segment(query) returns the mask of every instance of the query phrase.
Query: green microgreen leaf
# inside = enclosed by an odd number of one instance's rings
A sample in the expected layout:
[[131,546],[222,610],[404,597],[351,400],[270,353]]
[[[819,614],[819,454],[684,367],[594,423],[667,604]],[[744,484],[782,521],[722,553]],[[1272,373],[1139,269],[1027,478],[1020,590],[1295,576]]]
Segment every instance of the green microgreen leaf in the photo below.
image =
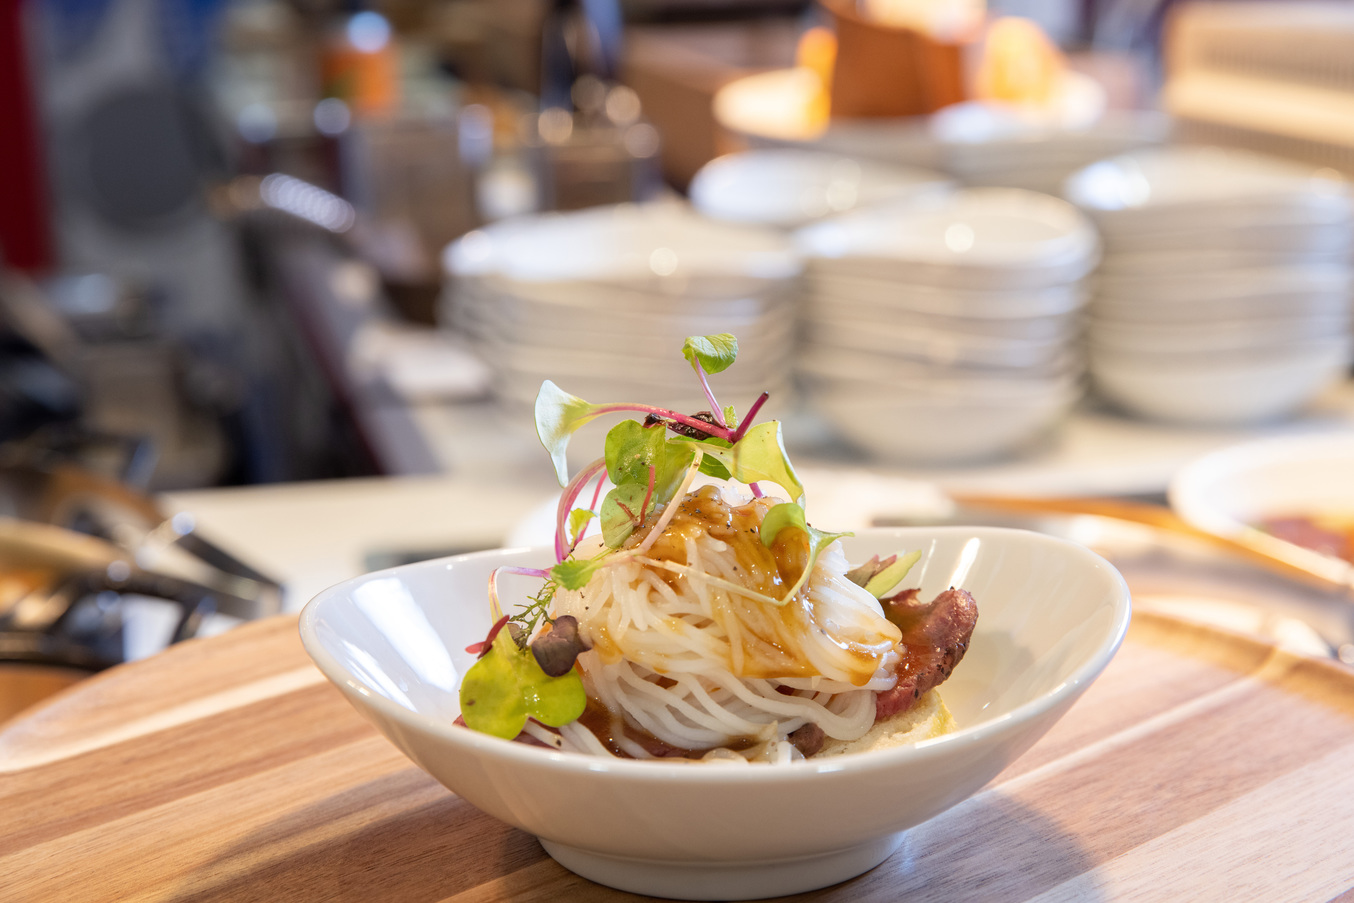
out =
[[900,556],[893,556],[893,562],[878,572],[865,583],[864,588],[877,599],[881,598],[900,583],[916,562],[920,560],[922,553],[919,549]]
[[593,574],[604,562],[602,558],[580,559],[570,558],[555,565],[550,569],[551,576],[559,585],[568,590],[578,590],[586,586]]
[[549,380],[544,380],[536,398],[534,411],[538,437],[552,458],[559,483],[566,486],[568,479],[566,450],[571,435],[584,425],[600,415],[602,406],[590,404],[577,396],[565,392]]
[[736,337],[731,334],[726,333],[708,336],[694,336],[686,338],[682,351],[684,357],[695,367],[699,364],[706,374],[719,373],[731,366],[737,357],[738,345]]
[[663,428],[647,428],[635,420],[626,420],[614,426],[607,434],[604,449],[607,472],[610,479],[617,486],[627,483],[639,483],[647,485],[651,467],[660,472],[666,468],[667,442]]
[[692,463],[695,450],[687,443],[667,439],[664,428],[647,428],[632,419],[616,424],[608,433],[605,444],[605,458],[608,474],[615,487],[605,498],[600,513],[605,544],[611,548],[618,548],[649,513],[670,501],[680,485],[686,470]]
[[701,467],[701,473],[709,473],[705,463],[712,458],[722,464],[729,476],[746,484],[763,481],[776,483],[788,492],[792,500],[799,501],[804,497],[804,491],[785,450],[779,421],[769,421],[757,425],[748,430],[739,442],[731,446],[721,440],[696,440],[681,438],[677,440],[693,444],[707,456]]
[[825,533],[809,525],[803,507],[794,503],[783,503],[775,506],[768,511],[764,518],[759,532],[764,545],[771,548],[781,532],[787,528],[798,530],[804,534],[809,544],[809,557],[804,569],[795,583],[784,596],[781,605],[792,600],[807,581],[820,553],[834,541],[851,533]]
[[576,545],[588,523],[596,514],[592,510],[584,508],[576,508],[570,511],[568,518],[568,533],[571,546]]
[[507,630],[500,630],[489,651],[467,671],[460,688],[461,715],[466,725],[475,730],[506,739],[513,739],[524,729],[528,717],[555,728],[571,722],[581,716],[586,704],[586,693],[580,676],[575,669],[558,678],[546,675],[529,649],[518,646]]
[[645,514],[644,505],[648,492],[648,487],[635,483],[626,483],[611,490],[604,499],[601,508],[601,522],[604,541],[607,547],[614,549],[619,547],[643,521]]

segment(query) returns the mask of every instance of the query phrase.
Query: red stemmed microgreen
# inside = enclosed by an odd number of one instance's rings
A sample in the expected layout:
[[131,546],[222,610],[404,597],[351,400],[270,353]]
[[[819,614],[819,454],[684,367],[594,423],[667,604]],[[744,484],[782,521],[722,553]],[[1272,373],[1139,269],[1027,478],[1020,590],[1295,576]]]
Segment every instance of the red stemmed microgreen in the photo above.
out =
[[[730,334],[687,338],[682,352],[695,371],[712,410],[691,415],[646,404],[626,403],[592,404],[545,380],[535,402],[537,434],[551,458],[563,490],[557,511],[555,544],[556,564],[548,570],[503,567],[499,570],[545,578],[539,593],[510,618],[502,616],[496,586],[497,570],[490,579],[491,610],[497,622],[485,641],[468,649],[480,655],[461,683],[462,716],[469,727],[503,737],[516,736],[529,717],[553,726],[578,718],[586,701],[580,677],[570,663],[583,646],[575,623],[551,622],[550,607],[557,589],[579,590],[616,555],[633,532],[660,510],[645,539],[625,554],[645,556],[677,509],[672,500],[688,491],[697,473],[744,482],[757,497],[764,495],[759,483],[770,482],[784,488],[793,501],[769,511],[770,541],[786,526],[802,529],[809,540],[810,562],[799,582],[783,599],[765,598],[770,604],[786,605],[804,582],[817,554],[835,537],[809,528],[802,512],[803,488],[786,454],[779,422],[753,423],[769,396],[763,391],[741,423],[732,407],[720,408],[708,378],[728,368],[737,358],[737,340]],[[572,433],[598,417],[614,413],[641,414],[646,420],[624,419],[606,435],[604,455],[569,479],[566,452]],[[599,519],[604,547],[591,558],[577,557],[578,544],[593,517]],[[575,507],[586,485],[597,480],[590,507]],[[530,650],[538,641],[544,644],[547,672]],[[554,625],[529,645],[526,641],[544,621]],[[604,476],[613,485],[598,506]]]
[[509,624],[509,615],[502,615],[491,627],[486,639],[466,647],[465,652],[481,657],[488,652],[500,631]]
[[[707,374],[716,374],[728,368],[735,361],[737,354],[737,339],[728,333],[714,336],[687,337],[683,347],[683,355],[690,363],[697,375],[707,399],[711,406],[711,412],[717,425],[723,427],[728,426],[724,412],[720,409],[709,383]],[[728,441],[735,442],[735,438],[731,436]]]
[[[562,561],[572,552],[573,544],[566,544],[566,525],[572,517],[573,505],[588,482],[594,477],[598,477],[598,492],[601,485],[601,476],[605,474],[606,464],[604,458],[600,458],[587,466],[565,485],[557,506],[555,540],[556,561]],[[595,496],[592,508],[596,507]]]

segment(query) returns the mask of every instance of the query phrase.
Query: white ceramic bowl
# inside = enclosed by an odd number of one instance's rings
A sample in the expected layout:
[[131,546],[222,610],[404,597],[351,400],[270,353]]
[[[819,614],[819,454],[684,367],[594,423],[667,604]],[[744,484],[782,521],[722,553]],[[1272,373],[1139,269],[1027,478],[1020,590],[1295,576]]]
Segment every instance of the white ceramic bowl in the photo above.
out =
[[1329,254],[1348,249],[1354,242],[1354,222],[1347,218],[1337,223],[1294,223],[1272,222],[1203,229],[1164,229],[1147,232],[1118,232],[1102,225],[1101,230],[1107,256],[1123,254],[1152,254],[1175,251],[1184,248],[1212,253],[1220,251],[1247,252],[1278,258]]
[[832,424],[845,440],[877,461],[908,465],[943,466],[967,465],[994,460],[1027,449],[1055,428],[1084,393],[1081,381],[1074,378],[1033,379],[1003,378],[991,375],[972,378],[941,378],[864,383],[850,380],[810,381],[805,394],[824,420]]
[[910,323],[869,322],[839,318],[806,322],[802,328],[803,346],[829,348],[851,353],[860,352],[929,361],[939,365],[1006,367],[1046,367],[1066,357],[1070,344],[1071,334],[1042,338],[1016,338],[1004,336],[974,335],[924,327]]
[[1225,447],[1190,462],[1172,478],[1168,492],[1171,508],[1188,524],[1216,535],[1253,542],[1298,565],[1337,582],[1350,582],[1354,569],[1347,562],[1290,544],[1256,529],[1255,524],[1269,516],[1334,516],[1348,519],[1354,512],[1354,434],[1346,433],[1271,438]]
[[601,759],[512,743],[456,727],[458,680],[474,660],[464,647],[483,638],[491,622],[485,591],[489,571],[500,564],[538,566],[552,559],[546,550],[511,549],[430,561],[358,577],[322,592],[301,613],[302,644],[324,674],[404,753],[443,784],[488,814],[536,835],[555,860],[585,877],[623,889],[671,898],[733,899],[791,894],[846,880],[872,868],[898,848],[903,832],[969,797],[1031,746],[1069,708],[1114,656],[1130,621],[1130,596],[1124,580],[1107,562],[1083,547],[1041,534],[992,528],[871,529],[845,540],[851,560],[918,547],[924,557],[907,581],[928,597],[952,585],[968,588],[981,612],[968,653],[942,692],[960,727],[954,733],[905,748],[778,766],[739,767]]
[[495,276],[523,284],[592,281],[628,284],[661,292],[663,281],[679,283],[694,276],[737,276],[770,279],[793,278],[801,266],[785,234],[773,229],[713,221],[697,214],[685,203],[656,202],[596,207],[578,211],[541,214],[500,221],[464,235],[448,245],[443,254],[443,268],[451,278]]
[[1085,98],[1101,90],[1092,80],[1075,74],[1065,81],[1078,91],[1063,92],[1064,107],[1036,122],[1002,115],[995,109],[967,103],[933,116],[838,118],[825,124],[813,113],[822,93],[822,81],[810,68],[798,67],[757,73],[728,83],[716,93],[711,109],[720,125],[753,146],[796,146],[948,171],[961,178],[1004,167],[1012,169],[1038,162],[1061,164],[1060,180],[1087,163],[1165,141],[1173,130],[1169,117],[1157,111],[1108,110],[1090,124]]
[[950,180],[939,172],[859,160],[849,156],[792,148],[761,148],[722,156],[704,165],[693,178],[688,191],[695,210],[716,219],[791,228],[828,216],[951,186]]
[[1139,273],[1116,278],[1098,272],[1095,278],[1096,300],[1107,299],[1134,303],[1147,307],[1183,308],[1198,303],[1220,303],[1251,298],[1285,298],[1308,295],[1341,296],[1348,300],[1354,287],[1349,268],[1341,265],[1323,267],[1297,266],[1263,268],[1250,265],[1222,272],[1153,276]]
[[1084,317],[1080,312],[1035,316],[981,317],[907,311],[858,302],[816,303],[817,299],[809,298],[799,318],[807,335],[820,326],[838,326],[846,324],[858,329],[876,329],[906,337],[909,330],[914,329],[965,336],[1034,341],[1058,339],[1072,342],[1080,336]]
[[857,211],[806,226],[796,233],[796,244],[818,272],[862,275],[904,282],[961,288],[1032,288],[1074,282],[1090,272],[1099,257],[1099,240],[1095,229],[1077,209],[1058,198],[1034,192],[1004,188],[970,188]]
[[1203,297],[1175,302],[1168,299],[1130,292],[1119,294],[1098,293],[1089,308],[1090,316],[1119,321],[1160,324],[1183,323],[1191,324],[1224,322],[1235,319],[1286,318],[1296,320],[1323,320],[1349,315],[1353,307],[1349,291],[1329,291],[1325,292],[1300,292],[1285,294],[1248,294],[1231,297]]
[[1125,253],[1106,256],[1097,271],[1097,275],[1109,278],[1172,278],[1194,276],[1202,279],[1247,268],[1283,268],[1306,269],[1335,268],[1347,266],[1350,260],[1350,246],[1334,250],[1308,250],[1289,252],[1268,250],[1200,249],[1178,247],[1174,250],[1149,253]]
[[1097,350],[1090,355],[1089,367],[1097,392],[1135,413],[1160,420],[1200,425],[1241,425],[1289,416],[1324,389],[1340,379],[1351,364],[1351,347],[1347,335],[1318,341],[1294,343],[1281,349],[1189,355],[1126,353]]
[[973,396],[964,401],[984,401],[983,396],[993,391],[1004,398],[1001,383],[1011,383],[1026,392],[1032,384],[1046,385],[1077,378],[1085,372],[1085,354],[1080,346],[1065,347],[1060,354],[1038,363],[1025,362],[1015,366],[1005,366],[986,361],[971,363],[956,360],[950,356],[930,356],[927,348],[900,349],[890,354],[880,354],[856,348],[847,348],[805,341],[794,362],[795,371],[818,383],[850,382],[852,391],[866,397],[888,397],[900,386],[924,394],[929,391],[944,391],[950,399],[958,395]]
[[1350,215],[1350,195],[1347,186],[1333,171],[1240,150],[1203,146],[1175,145],[1146,149],[1091,164],[1068,178],[1063,195],[1073,203],[1091,213],[1105,230],[1202,229],[1280,221],[1347,221]]
[[1202,319],[1191,322],[1139,322],[1095,316],[1090,319],[1086,334],[1093,352],[1098,347],[1113,350],[1166,354],[1171,353],[1195,357],[1201,353],[1227,350],[1262,353],[1268,348],[1351,333],[1351,314],[1346,303],[1346,309],[1334,315],[1323,317],[1278,316],[1249,318],[1234,316],[1211,320]]
[[864,275],[849,266],[833,266],[834,261],[810,261],[807,270],[807,296],[809,304],[829,308],[843,302],[855,302],[903,311],[979,318],[1031,317],[1064,314],[1081,309],[1087,303],[1088,293],[1084,286],[1075,282],[1024,288],[963,288],[921,285],[894,278]]

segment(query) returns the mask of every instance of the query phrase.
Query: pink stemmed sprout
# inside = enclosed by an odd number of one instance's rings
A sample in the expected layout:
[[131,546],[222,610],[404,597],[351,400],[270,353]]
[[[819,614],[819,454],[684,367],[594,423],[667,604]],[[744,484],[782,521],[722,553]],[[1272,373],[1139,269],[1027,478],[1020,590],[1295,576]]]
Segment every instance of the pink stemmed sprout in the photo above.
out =
[[566,544],[568,516],[575,502],[589,480],[598,477],[597,488],[594,493],[593,506],[595,510],[597,496],[599,495],[606,466],[604,458],[600,458],[587,466],[572,478],[561,494],[556,513],[555,550],[557,562],[562,561],[573,551]]

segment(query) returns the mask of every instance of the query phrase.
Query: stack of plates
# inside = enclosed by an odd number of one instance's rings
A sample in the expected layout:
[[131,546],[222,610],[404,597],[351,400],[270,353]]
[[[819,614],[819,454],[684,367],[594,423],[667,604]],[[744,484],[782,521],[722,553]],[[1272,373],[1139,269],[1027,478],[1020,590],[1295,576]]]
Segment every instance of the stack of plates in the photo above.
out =
[[1351,250],[1354,246],[1354,207],[1348,187],[1332,173],[1241,151],[1183,146],[1141,152],[1095,163],[1069,178],[1064,194],[1097,221],[1106,247],[1088,322],[1089,366],[1098,392],[1129,410],[1153,418],[1197,424],[1237,424],[1288,415],[1348,371],[1351,360]]
[[689,187],[690,200],[698,211],[714,219],[787,228],[794,228],[825,217],[946,188],[949,184],[946,177],[934,171],[857,159],[846,155],[791,148],[760,148],[719,157],[700,168]]
[[449,287],[444,291],[442,321],[472,335],[492,370],[495,394],[510,406],[530,406],[545,378],[592,402],[638,401],[691,411],[709,409],[699,383],[680,350],[685,336],[730,332],[739,337],[740,353],[735,367],[711,379],[719,401],[744,409],[763,389],[783,397],[788,388],[801,264],[788,237],[779,231],[716,222],[696,214],[685,203],[663,203],[596,208],[505,220],[468,234],[449,245],[443,257]]
[[808,263],[799,370],[811,404],[849,441],[882,460],[922,463],[956,463],[998,456],[1030,443],[1057,423],[1082,392],[1079,313],[1086,298],[1081,281],[1097,262],[1098,240],[1092,225],[1072,206],[1054,197],[1015,189],[976,188],[955,191],[850,214],[807,226],[795,236]]
[[1005,186],[1057,193],[1068,176],[1095,160],[1163,143],[1169,137],[1170,121],[1161,114],[1140,111],[1111,113],[1084,127],[1062,128],[1050,123],[1030,122],[1008,116],[1004,117],[989,106],[962,104],[935,113],[929,130],[943,148],[944,170],[966,185]]
[[856,157],[894,165],[904,164],[941,171],[967,185],[1016,187],[1056,193],[1067,176],[1093,161],[1166,142],[1173,128],[1169,117],[1156,111],[1105,110],[1105,89],[1087,76],[1068,71],[1057,97],[1046,107],[1028,109],[981,102],[955,104],[929,116],[832,119],[824,124],[820,110],[822,82],[810,69],[799,67],[757,73],[729,82],[716,93],[712,110],[719,125],[755,147],[796,147]]

